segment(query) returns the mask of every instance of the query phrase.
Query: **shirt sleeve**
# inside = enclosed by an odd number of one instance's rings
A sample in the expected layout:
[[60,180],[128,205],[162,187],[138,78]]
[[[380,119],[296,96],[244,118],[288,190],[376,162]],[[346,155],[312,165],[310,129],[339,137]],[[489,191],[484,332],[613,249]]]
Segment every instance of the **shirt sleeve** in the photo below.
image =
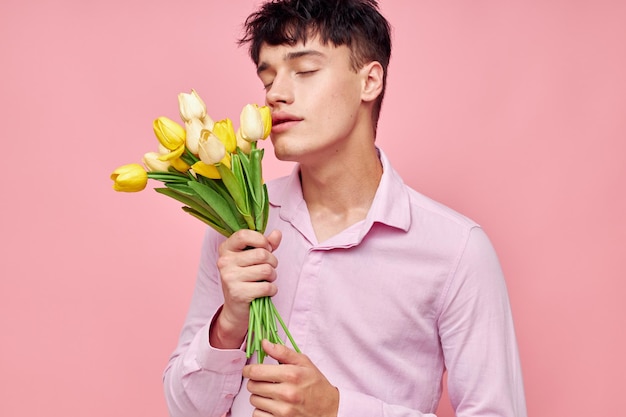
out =
[[438,325],[443,353],[448,376],[448,388],[449,396],[457,417],[497,416],[504,417],[526,417],[526,411],[523,385],[517,345],[508,295],[501,267],[491,243],[481,228],[475,226],[470,232],[465,247],[460,256],[456,269],[451,275],[444,296]]
[[[495,252],[484,231],[479,227],[472,227],[463,245],[454,268],[451,272],[442,296],[438,324],[441,343],[448,375],[448,385],[449,395],[457,417],[526,417],[526,412],[523,385],[510,305],[502,271]],[[349,417],[357,415],[363,417],[435,417],[435,415],[397,405],[389,404],[369,395],[340,388],[340,400],[338,417]]]
[[245,352],[241,349],[224,350],[213,348],[209,343],[209,331],[211,323],[223,303],[219,276],[216,266],[216,257],[219,238],[215,232],[208,230],[203,243],[199,270],[190,307],[176,348],[169,360],[163,376],[165,396],[171,417],[220,417],[230,408],[242,382],[242,370],[246,362]]

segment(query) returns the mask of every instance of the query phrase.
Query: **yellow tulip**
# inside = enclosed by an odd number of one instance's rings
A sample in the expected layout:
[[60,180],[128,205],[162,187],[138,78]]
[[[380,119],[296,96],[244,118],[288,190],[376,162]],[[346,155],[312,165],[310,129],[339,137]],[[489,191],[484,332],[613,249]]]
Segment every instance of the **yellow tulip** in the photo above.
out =
[[231,153],[235,151],[237,144],[236,140],[236,136],[233,125],[231,120],[227,118],[214,123],[213,130],[212,128],[211,133],[217,137],[221,141],[225,148],[227,152]]
[[148,168],[149,171],[167,171],[170,165],[170,161],[163,161],[159,158],[161,154],[154,152],[149,152],[144,154],[143,161],[144,165]]
[[174,159],[179,158],[183,154],[185,150],[185,146],[183,145],[172,151],[168,153],[162,154],[158,157],[159,160],[164,161],[170,161]]
[[222,164],[229,168],[231,168],[231,154],[227,152],[220,162],[220,164]]
[[135,163],[131,163],[117,168],[111,175],[110,178],[114,181],[113,188],[115,191],[126,192],[137,192],[142,190],[146,187],[148,179],[147,171],[140,165]]
[[271,132],[272,124],[271,109],[267,106],[262,106],[258,108],[261,115],[264,127],[263,137],[261,139],[263,140],[267,138],[270,134]]
[[181,118],[186,122],[195,119],[201,120],[207,115],[206,110],[206,106],[195,90],[192,89],[190,94],[184,93],[180,93],[178,96],[179,106],[179,110]]
[[198,155],[201,161],[208,165],[212,165],[220,162],[226,156],[226,149],[223,143],[218,138],[218,137],[206,130],[204,130],[198,146]]
[[271,130],[271,112],[268,106],[260,107],[254,104],[249,104],[244,107],[240,115],[240,125],[241,137],[248,142],[255,142],[267,138]]
[[218,170],[216,166],[207,164],[201,161],[198,161],[191,166],[191,169],[198,174],[211,179],[220,179],[221,177]]
[[159,144],[157,157],[158,161],[167,162],[174,168],[178,171],[184,173],[189,170],[190,166],[180,158],[184,150],[184,147],[179,147],[176,151],[172,152],[168,149],[163,146],[164,145]]
[[187,172],[190,168],[190,166],[180,158],[175,158],[169,161],[172,167],[178,171],[182,173],[183,173]]
[[180,125],[171,119],[162,116],[153,121],[153,130],[159,141],[163,146],[172,151],[176,150],[181,147],[184,148],[186,136],[185,129]]
[[257,106],[248,103],[242,110],[240,116],[240,127],[241,137],[248,142],[256,142],[262,138],[264,131],[264,127],[262,117]]

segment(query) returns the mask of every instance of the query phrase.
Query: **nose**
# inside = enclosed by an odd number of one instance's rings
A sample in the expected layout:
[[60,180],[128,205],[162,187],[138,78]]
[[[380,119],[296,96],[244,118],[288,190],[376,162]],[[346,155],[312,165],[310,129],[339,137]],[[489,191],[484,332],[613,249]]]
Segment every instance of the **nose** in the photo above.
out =
[[291,78],[289,76],[277,74],[268,88],[266,92],[266,104],[273,108],[280,104],[288,104],[292,103],[294,98],[293,85]]

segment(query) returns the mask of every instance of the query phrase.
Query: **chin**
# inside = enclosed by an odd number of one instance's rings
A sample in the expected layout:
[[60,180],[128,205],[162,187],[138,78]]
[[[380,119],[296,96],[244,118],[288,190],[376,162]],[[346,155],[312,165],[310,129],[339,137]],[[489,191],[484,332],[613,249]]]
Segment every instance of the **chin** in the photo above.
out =
[[286,144],[284,139],[281,140],[271,137],[274,150],[274,154],[277,159],[281,161],[297,161],[297,159],[294,159],[294,154],[292,149],[289,149],[289,146]]
[[319,149],[316,147],[310,144],[313,139],[301,136],[281,134],[279,137],[271,137],[274,150],[274,154],[277,159],[281,161],[301,163],[310,158],[314,155],[318,154]]
[[299,162],[299,157],[298,159],[295,155],[285,152],[278,151],[275,147],[274,152],[275,158],[281,161],[290,162]]

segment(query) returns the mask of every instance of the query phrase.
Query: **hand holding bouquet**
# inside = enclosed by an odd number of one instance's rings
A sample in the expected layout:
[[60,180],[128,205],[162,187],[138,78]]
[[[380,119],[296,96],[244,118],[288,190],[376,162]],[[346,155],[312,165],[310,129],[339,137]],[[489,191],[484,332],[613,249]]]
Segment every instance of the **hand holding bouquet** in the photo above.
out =
[[[166,117],[158,117],[153,124],[154,132],[159,142],[159,151],[146,153],[143,159],[145,167],[135,163],[117,168],[111,175],[114,191],[135,192],[145,189],[148,179],[160,181],[165,186],[154,190],[184,204],[183,210],[201,220],[226,237],[238,230],[247,228],[264,234],[267,223],[269,208],[267,189],[262,177],[262,167],[263,149],[257,149],[257,141],[267,139],[271,129],[270,109],[266,106],[246,105],[241,112],[239,128],[236,133],[230,118],[215,122],[207,115],[205,103],[193,89],[190,94],[182,93],[178,96],[180,114],[185,127]],[[295,350],[299,350],[269,296],[254,300],[251,304],[246,353],[249,359],[254,352],[258,352],[258,360],[261,364],[266,356],[260,344],[262,339],[284,344],[277,333],[279,322]]]

